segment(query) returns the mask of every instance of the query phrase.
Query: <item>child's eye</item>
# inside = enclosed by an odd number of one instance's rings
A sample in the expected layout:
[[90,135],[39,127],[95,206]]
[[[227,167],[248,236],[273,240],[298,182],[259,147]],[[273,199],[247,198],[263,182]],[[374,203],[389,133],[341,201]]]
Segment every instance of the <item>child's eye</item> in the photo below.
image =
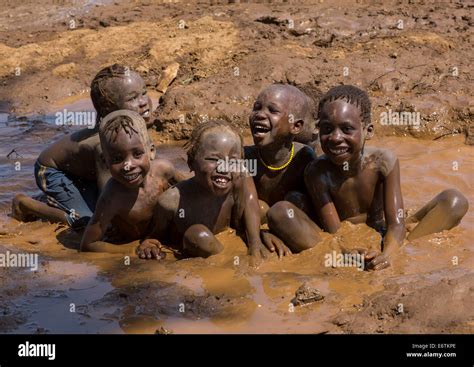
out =
[[133,153],[134,157],[135,158],[137,159],[143,156],[144,152],[140,151],[138,151]]
[[261,106],[262,105],[258,102],[255,102],[253,106],[253,111],[259,110]]
[[279,111],[277,109],[270,107],[269,110],[271,113],[278,113]]
[[114,155],[112,158],[113,165],[114,164],[116,164],[121,162],[122,161],[122,157],[119,155]]
[[142,95],[147,95],[147,90],[144,90],[142,93]]
[[320,126],[320,133],[323,134],[329,134],[332,130],[332,129],[330,125],[324,125]]
[[354,129],[353,127],[347,126],[342,129],[344,133],[351,133]]
[[205,160],[210,161],[216,162],[220,159],[217,158],[209,157],[207,158],[205,158]]

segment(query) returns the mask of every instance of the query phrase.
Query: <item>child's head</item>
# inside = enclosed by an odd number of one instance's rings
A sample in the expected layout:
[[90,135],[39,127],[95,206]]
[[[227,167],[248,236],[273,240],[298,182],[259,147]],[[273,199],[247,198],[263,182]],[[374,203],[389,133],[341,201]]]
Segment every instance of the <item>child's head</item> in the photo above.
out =
[[320,100],[318,109],[319,131],[321,146],[325,154],[330,158],[333,163],[340,165],[346,162],[350,162],[359,158],[364,146],[365,140],[371,138],[373,134],[373,126],[371,122],[371,102],[366,92],[354,86],[348,85],[342,85],[330,89]]
[[151,120],[152,108],[152,103],[150,98],[147,94],[146,86],[140,75],[126,67],[118,64],[114,64],[103,69],[95,76],[91,84],[91,99],[100,119],[111,112],[122,109],[134,111],[140,114],[145,120],[148,127],[152,125],[153,121]]
[[118,110],[107,115],[101,122],[99,128],[99,136],[104,158],[113,178],[125,186],[131,188],[135,188],[142,185],[150,168],[150,160],[154,159],[155,153],[154,147],[148,134],[146,124],[143,118],[137,112],[126,110]]
[[188,160],[188,165],[191,170],[195,172],[195,178],[202,186],[215,195],[219,196],[227,194],[231,189],[234,181],[237,175],[224,167],[220,162],[227,160],[240,160],[243,156],[243,140],[240,134],[233,129],[228,123],[218,120],[211,120],[197,126],[193,131],[190,139],[186,145]]
[[296,135],[302,132],[305,123],[310,123],[312,119],[311,102],[308,96],[294,86],[282,84],[274,84],[265,88],[258,96],[254,104],[249,120],[254,142],[256,146],[280,145],[293,140]]

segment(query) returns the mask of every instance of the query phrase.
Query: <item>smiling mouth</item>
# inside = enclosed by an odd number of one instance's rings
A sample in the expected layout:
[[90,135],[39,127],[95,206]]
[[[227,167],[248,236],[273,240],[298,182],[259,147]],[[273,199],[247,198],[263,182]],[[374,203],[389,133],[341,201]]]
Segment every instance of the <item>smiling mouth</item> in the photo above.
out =
[[150,109],[147,109],[141,113],[139,114],[144,118],[146,118],[150,116]]
[[333,148],[328,148],[331,154],[335,156],[339,156],[348,153],[349,149],[348,147],[337,147]]
[[130,183],[131,182],[135,180],[140,176],[140,172],[137,173],[131,174],[129,174],[123,175],[123,178]]
[[212,181],[214,185],[220,188],[226,188],[230,181],[231,181],[230,177],[225,176],[221,175],[211,176],[211,181]]
[[272,130],[271,129],[271,128],[263,124],[259,123],[254,123],[252,126],[252,132],[253,136],[260,137],[258,136],[263,136]]

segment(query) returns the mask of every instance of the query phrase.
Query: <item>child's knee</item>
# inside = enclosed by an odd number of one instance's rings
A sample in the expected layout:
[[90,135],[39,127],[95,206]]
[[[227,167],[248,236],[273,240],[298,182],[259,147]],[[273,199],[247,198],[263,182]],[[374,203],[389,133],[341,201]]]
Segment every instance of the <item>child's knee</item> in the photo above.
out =
[[25,195],[20,193],[21,194],[16,194],[13,200],[13,202],[17,204],[24,203],[27,198],[29,198]]
[[267,220],[266,216],[269,209],[269,205],[264,201],[263,200],[259,200],[260,215],[261,219],[261,224],[263,224],[267,223]]
[[223,250],[223,248],[210,229],[204,225],[200,224],[196,224],[189,227],[185,232],[183,238],[183,246],[185,250],[189,255],[199,257],[206,257],[217,254]]
[[277,225],[280,223],[286,223],[290,221],[294,220],[296,207],[294,204],[288,201],[279,201],[270,208],[267,213],[267,220],[270,227]]
[[439,199],[439,203],[445,210],[449,210],[449,213],[453,216],[458,220],[461,220],[463,216],[467,213],[469,206],[467,198],[459,191],[455,189],[448,189],[439,194],[438,199]]

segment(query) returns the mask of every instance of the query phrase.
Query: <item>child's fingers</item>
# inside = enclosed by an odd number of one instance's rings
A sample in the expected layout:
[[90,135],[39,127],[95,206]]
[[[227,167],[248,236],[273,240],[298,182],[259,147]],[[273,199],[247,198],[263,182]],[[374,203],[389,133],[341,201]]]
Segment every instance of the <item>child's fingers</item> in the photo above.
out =
[[379,256],[375,258],[368,264],[367,268],[371,270],[380,270],[388,267],[390,264],[388,260],[385,256]]
[[155,247],[151,248],[151,251],[152,257],[158,260],[162,259],[161,258],[160,251],[158,248],[159,247]]
[[153,247],[147,247],[145,250],[146,255],[147,259],[151,259],[153,255],[152,256],[152,251]]
[[365,258],[366,262],[368,260],[372,260],[376,258],[379,254],[377,251],[372,250],[368,252],[365,254]]

